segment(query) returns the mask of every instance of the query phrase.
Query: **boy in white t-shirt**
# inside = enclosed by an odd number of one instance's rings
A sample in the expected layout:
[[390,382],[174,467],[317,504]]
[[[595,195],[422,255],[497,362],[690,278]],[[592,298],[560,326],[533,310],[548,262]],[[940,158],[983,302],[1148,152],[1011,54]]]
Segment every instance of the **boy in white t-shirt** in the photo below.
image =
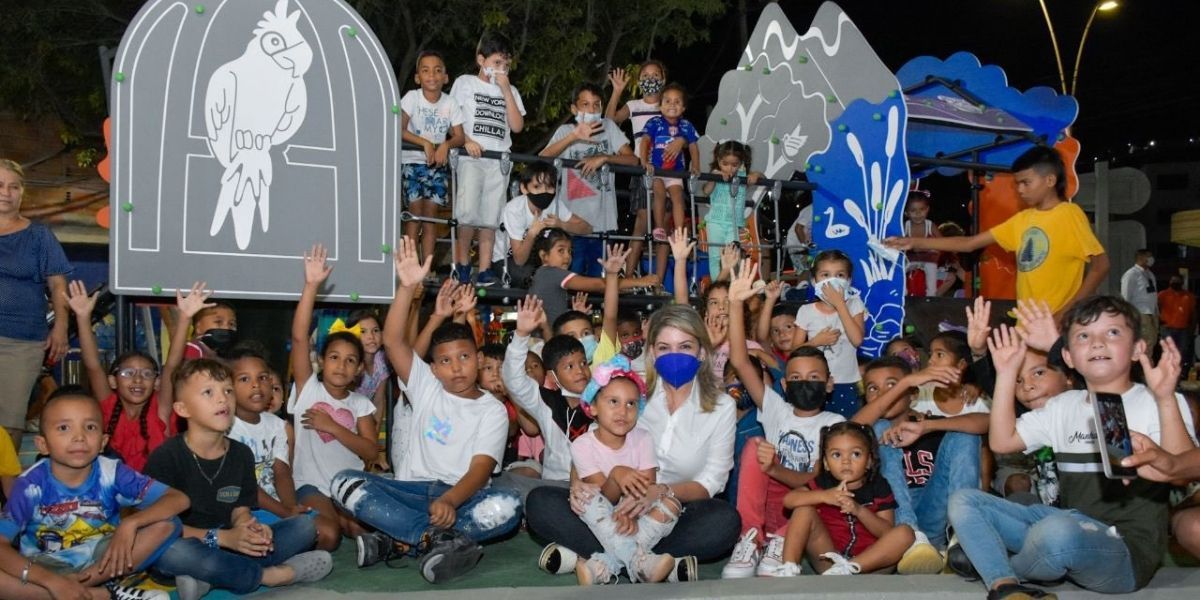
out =
[[459,160],[454,214],[459,223],[457,243],[454,252],[454,273],[461,283],[468,281],[471,268],[469,260],[472,243],[477,231],[479,240],[479,269],[476,284],[483,286],[493,285],[498,279],[489,270],[492,261],[495,232],[492,228],[499,222],[508,188],[508,180],[498,160],[479,158],[484,150],[506,152],[511,148],[511,133],[519,133],[523,129],[525,111],[520,94],[509,81],[509,69],[512,58],[511,43],[497,33],[487,33],[482,37],[476,50],[477,74],[464,74],[454,81],[450,94],[462,107],[466,140],[464,146],[469,156]]
[[[403,141],[422,146],[421,151],[406,151],[402,152],[404,197],[409,211],[418,216],[437,217],[437,207],[446,207],[448,200],[448,157],[450,149],[462,146],[465,141],[462,110],[455,98],[441,92],[448,79],[444,58],[439,52],[426,50],[418,55],[414,80],[421,87],[406,93],[400,101]],[[436,239],[436,225],[431,222],[407,221],[404,226],[404,234],[415,239],[421,234],[422,256],[432,256]]]
[[508,435],[508,418],[502,403],[477,387],[478,357],[473,331],[466,325],[449,323],[434,330],[430,344],[431,365],[424,362],[404,338],[415,288],[428,276],[432,256],[419,262],[413,239],[403,237],[395,254],[395,271],[400,284],[384,326],[384,345],[389,359],[412,406],[406,459],[395,466],[395,479],[353,470],[341,471],[331,481],[335,501],[361,521],[375,527],[379,532],[357,537],[359,568],[389,558],[396,542],[407,547],[408,553],[420,556],[420,572],[429,583],[440,583],[471,570],[483,555],[478,543],[511,532],[521,518],[520,499],[510,491],[489,489],[490,475],[502,459]]
[[[988,442],[994,453],[1035,452],[1046,446],[1053,449],[1057,463],[1062,508],[1039,505],[1022,506],[977,490],[960,490],[951,497],[948,514],[962,548],[989,591],[988,598],[1044,598],[1049,594],[1019,582],[1055,582],[1065,578],[1091,591],[1116,594],[1133,592],[1149,583],[1167,549],[1168,485],[1141,479],[1123,482],[1105,477],[1100,454],[1104,449],[1098,440],[1106,434],[1095,425],[1091,394],[1120,394],[1130,431],[1141,433],[1172,453],[1187,451],[1196,444],[1188,435],[1194,425],[1184,398],[1175,391],[1181,369],[1179,351],[1171,340],[1162,340],[1162,360],[1152,366],[1146,342],[1139,339],[1140,313],[1120,297],[1094,296],[1077,303],[1063,315],[1062,358],[1083,377],[1088,390],[1071,390],[1053,397],[1043,407],[1015,417],[1015,389],[1027,344],[1007,325],[995,331],[987,343],[997,371]],[[1146,384],[1134,383],[1130,375],[1135,362],[1141,365]],[[1038,335],[1026,322],[1023,330]]]
[[[618,230],[615,174],[600,172],[605,164],[633,166],[639,163],[626,137],[617,124],[603,116],[602,91],[596,84],[584,82],[576,88],[570,108],[575,117],[575,123],[567,123],[559,126],[540,155],[544,157],[559,157],[579,161],[575,168],[563,170],[558,202],[566,204],[570,211],[582,218],[593,231],[604,232]],[[601,276],[598,260],[603,259],[604,249],[602,240],[576,236],[573,241],[573,256],[571,270],[583,276]]]
[[[544,229],[559,228],[573,235],[585,235],[592,231],[591,226],[568,208],[566,202],[555,202],[558,172],[552,164],[540,161],[525,165],[519,176],[521,195],[509,201],[504,210],[502,218],[503,228],[496,232],[496,241],[493,251],[493,264],[507,265],[511,287],[522,288],[527,287],[535,269],[529,261],[536,236]],[[500,272],[501,268],[494,267],[495,271]]]
[[[226,436],[249,447],[255,459],[255,477],[258,483],[257,508],[252,514],[259,522],[269,525],[292,516],[310,513],[310,509],[298,502],[289,455],[289,436],[285,421],[268,410],[272,383],[272,373],[262,352],[252,345],[241,344],[230,351],[227,360],[232,369],[235,406],[235,419]],[[339,546],[341,534],[338,522],[328,516],[311,512],[317,531],[317,549],[331,551]]]
[[[783,574],[782,545],[789,520],[782,502],[789,491],[805,486],[815,475],[819,461],[819,442],[821,429],[846,420],[842,415],[823,410],[826,399],[833,389],[833,382],[824,354],[816,348],[800,348],[790,354],[785,366],[785,397],[778,394],[765,382],[759,368],[752,364],[746,343],[744,302],[758,291],[753,285],[756,269],[749,267],[749,261],[744,261],[729,286],[729,362],[736,370],[740,381],[759,409],[758,417],[766,437],[748,440],[740,457],[737,508],[742,518],[742,536],[721,576],[728,579]],[[766,543],[765,556],[761,548]]]

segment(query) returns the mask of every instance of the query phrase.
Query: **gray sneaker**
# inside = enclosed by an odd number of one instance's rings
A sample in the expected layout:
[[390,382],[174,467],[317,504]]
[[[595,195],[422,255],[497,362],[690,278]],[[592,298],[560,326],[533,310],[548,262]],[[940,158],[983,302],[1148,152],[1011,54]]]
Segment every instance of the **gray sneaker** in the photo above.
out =
[[431,528],[422,537],[422,547],[425,551],[419,562],[421,574],[428,583],[440,583],[460,576],[472,570],[481,559],[483,554],[481,546],[457,530],[440,528]]
[[198,600],[208,593],[212,588],[211,584],[186,575],[176,576],[176,588],[180,600]]
[[356,537],[356,563],[359,568],[365,568],[390,558],[393,546],[392,538],[380,532],[369,532]]
[[330,553],[323,550],[314,550],[295,555],[281,564],[291,567],[294,573],[293,583],[310,583],[318,581],[327,576],[332,569],[333,563]]

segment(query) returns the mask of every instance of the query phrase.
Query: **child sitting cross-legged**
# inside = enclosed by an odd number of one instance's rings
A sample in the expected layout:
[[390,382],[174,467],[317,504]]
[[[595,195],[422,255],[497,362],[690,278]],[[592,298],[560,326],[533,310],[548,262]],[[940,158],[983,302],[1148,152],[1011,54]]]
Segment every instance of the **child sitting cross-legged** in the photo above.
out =
[[[17,479],[5,513],[0,520],[0,597],[11,599],[40,598],[100,598],[166,600],[166,593],[117,586],[118,579],[147,568],[179,532],[175,515],[189,507],[186,495],[131,469],[119,460],[98,456],[106,441],[99,404],[88,396],[65,393],[51,398],[44,407],[35,446],[48,457],[37,462]],[[121,518],[121,510],[132,505],[140,509]]]
[[[653,439],[647,431],[636,427],[638,417],[645,405],[645,384],[623,356],[595,368],[583,397],[584,406],[592,412],[597,426],[576,439],[571,446],[573,469],[572,485],[578,492],[573,494],[572,509],[587,525],[605,550],[585,559],[579,557],[575,571],[580,585],[613,583],[623,567],[633,582],[661,582],[669,576],[676,563],[670,554],[654,554],[651,549],[672,531],[683,508],[673,496],[653,496],[645,493],[656,481],[657,464]],[[529,318],[528,310],[518,316]]]
[[788,576],[800,574],[800,556],[805,553],[814,567],[824,575],[851,575],[863,572],[883,572],[895,566],[914,540],[910,526],[894,523],[895,501],[887,481],[877,473],[878,447],[871,426],[849,421],[823,428],[820,441],[821,472],[807,483],[807,488],[789,492],[783,504],[792,511],[783,550],[784,568],[776,575]]
[[413,239],[405,238],[397,246],[394,260],[399,287],[384,324],[384,347],[401,385],[411,403],[406,454],[395,466],[395,479],[351,469],[337,473],[331,484],[335,503],[378,531],[357,537],[359,568],[390,558],[398,541],[411,554],[420,556],[420,574],[431,583],[443,582],[471,570],[483,555],[478,543],[510,532],[520,523],[520,499],[511,492],[488,488],[491,473],[503,458],[509,422],[503,405],[490,394],[478,388],[478,357],[474,334],[468,326],[456,323],[445,324],[432,333],[429,353],[433,363],[423,361],[404,338],[414,291],[429,273],[432,257],[419,262]]
[[251,512],[256,503],[258,484],[255,477],[255,460],[250,448],[225,436],[233,424],[234,407],[233,372],[222,362],[210,359],[196,359],[185,363],[172,377],[175,412],[188,421],[186,432],[167,440],[148,458],[146,474],[186,494],[191,500],[191,506],[182,515],[183,535],[172,543],[154,565],[154,569],[175,579],[180,600],[196,600],[215,587],[246,595],[262,585],[277,586],[321,580],[332,568],[332,557],[324,550],[310,551],[318,534],[312,518],[306,515],[294,516],[269,525],[259,522]]

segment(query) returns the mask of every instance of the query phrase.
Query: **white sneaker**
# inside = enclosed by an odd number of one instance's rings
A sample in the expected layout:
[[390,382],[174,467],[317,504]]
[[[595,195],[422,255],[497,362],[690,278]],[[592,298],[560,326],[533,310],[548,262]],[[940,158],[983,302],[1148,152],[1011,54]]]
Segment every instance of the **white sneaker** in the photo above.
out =
[[569,549],[556,543],[550,543],[544,548],[539,557],[539,566],[543,571],[555,575],[561,575],[575,572],[577,562],[579,558],[577,554]]
[[763,576],[778,577],[792,577],[801,575],[802,570],[799,564],[796,563],[786,562],[774,568],[770,574]]
[[766,577],[774,576],[785,565],[782,555],[784,543],[784,537],[773,534],[767,534],[767,545],[755,571],[757,576]]
[[854,575],[861,572],[861,566],[857,563],[850,561],[837,552],[826,552],[820,556],[829,560],[834,564],[830,568],[823,572],[822,575]]
[[698,561],[694,555],[690,555],[674,559],[675,564],[674,568],[668,576],[667,581],[673,583],[681,583],[699,580]]
[[112,599],[117,600],[170,600],[170,594],[161,590],[153,590],[127,586],[122,586],[111,583],[106,586]]
[[742,537],[734,548],[730,559],[722,569],[722,579],[748,578],[754,576],[761,557],[761,552],[757,543],[758,532],[757,528],[750,528]]

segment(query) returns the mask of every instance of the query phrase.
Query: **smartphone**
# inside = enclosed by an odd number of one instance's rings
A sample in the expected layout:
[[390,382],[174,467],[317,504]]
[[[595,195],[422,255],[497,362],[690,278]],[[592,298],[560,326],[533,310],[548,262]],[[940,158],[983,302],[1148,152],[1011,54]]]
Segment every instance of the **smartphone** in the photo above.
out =
[[1133,479],[1137,477],[1136,469],[1121,466],[1121,460],[1133,454],[1132,443],[1129,428],[1121,396],[1117,394],[1107,393],[1093,393],[1091,397],[1093,406],[1098,439],[1101,443],[1101,455],[1105,476],[1111,479]]

